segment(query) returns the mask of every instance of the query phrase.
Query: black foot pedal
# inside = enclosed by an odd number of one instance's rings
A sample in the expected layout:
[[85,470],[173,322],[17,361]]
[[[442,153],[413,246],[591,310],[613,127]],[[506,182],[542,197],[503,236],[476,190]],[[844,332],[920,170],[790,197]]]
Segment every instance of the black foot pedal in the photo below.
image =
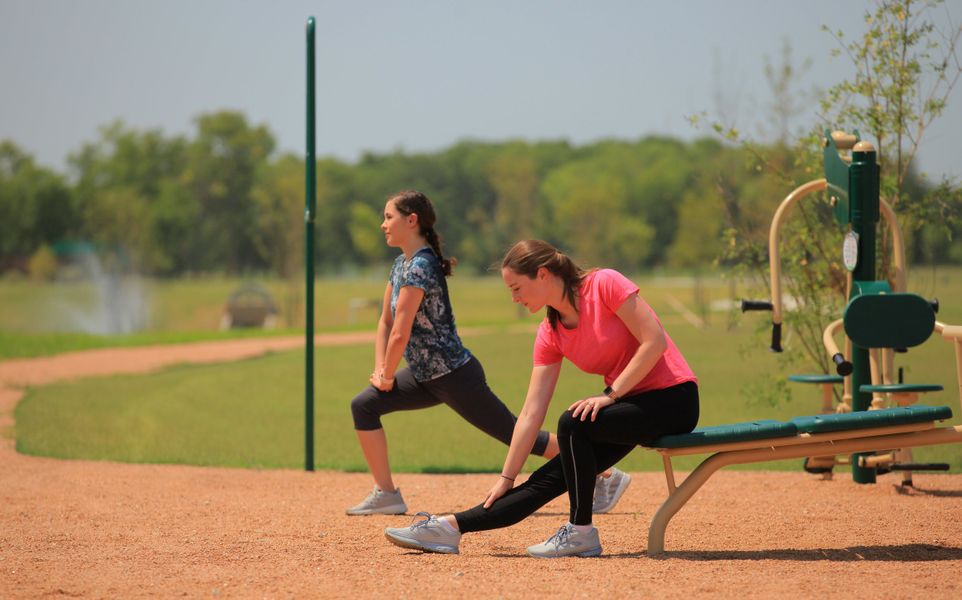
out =
[[892,471],[950,471],[950,465],[946,463],[902,463],[900,464],[894,464],[890,467]]
[[821,474],[832,473],[834,467],[826,466],[811,466],[809,463],[809,459],[810,458],[806,457],[803,462],[803,468],[807,473],[814,474]]

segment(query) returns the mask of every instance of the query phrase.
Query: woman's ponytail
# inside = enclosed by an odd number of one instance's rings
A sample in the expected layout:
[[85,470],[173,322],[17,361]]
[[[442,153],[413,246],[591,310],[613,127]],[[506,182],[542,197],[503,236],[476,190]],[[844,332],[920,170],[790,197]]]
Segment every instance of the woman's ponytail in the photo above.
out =
[[433,227],[423,232],[423,233],[428,242],[441,263],[443,273],[447,276],[451,276],[453,273],[453,267],[457,265],[457,260],[453,258],[444,259],[441,249],[440,237]]

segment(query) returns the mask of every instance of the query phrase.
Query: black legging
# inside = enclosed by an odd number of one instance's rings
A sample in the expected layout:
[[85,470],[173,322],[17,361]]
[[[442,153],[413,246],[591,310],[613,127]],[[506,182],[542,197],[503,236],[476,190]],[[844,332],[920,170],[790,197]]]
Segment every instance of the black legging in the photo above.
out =
[[[485,433],[507,445],[511,440],[516,418],[507,407],[490,389],[481,363],[473,355],[468,362],[447,374],[436,379],[423,382],[416,381],[409,367],[396,371],[394,388],[388,392],[383,392],[369,385],[352,400],[351,407],[356,431],[368,431],[382,429],[381,416],[397,411],[414,410],[446,404],[470,423]],[[549,441],[548,431],[540,431],[537,437],[531,453],[540,456],[544,455]]]
[[600,410],[595,421],[574,419],[568,410],[559,418],[558,437],[561,453],[537,470],[522,484],[510,490],[487,509],[480,505],[454,515],[462,533],[505,527],[519,522],[567,490],[570,498],[570,521],[577,525],[590,524],[595,477],[621,460],[637,445],[649,445],[663,435],[687,433],[696,428],[699,412],[698,388],[694,382],[687,382],[668,388],[645,392],[620,399],[614,404]]

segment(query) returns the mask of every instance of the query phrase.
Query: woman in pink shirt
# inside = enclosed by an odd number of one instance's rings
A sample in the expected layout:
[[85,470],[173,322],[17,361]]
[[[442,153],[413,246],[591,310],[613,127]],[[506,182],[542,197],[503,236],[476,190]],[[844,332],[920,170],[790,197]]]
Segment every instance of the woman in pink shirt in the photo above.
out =
[[[534,364],[525,403],[518,418],[501,474],[482,504],[461,513],[439,517],[431,515],[407,528],[386,528],[386,537],[398,546],[457,554],[461,533],[499,528],[517,523],[566,490],[570,501],[569,521],[545,542],[528,548],[528,553],[535,557],[596,556],[602,553],[598,531],[592,524],[591,507],[596,475],[618,462],[637,445],[648,445],[663,435],[687,433],[696,427],[699,411],[697,379],[647,303],[638,294],[639,288],[617,271],[606,269],[584,271],[551,245],[540,240],[526,240],[515,244],[502,261],[502,276],[515,301],[534,313],[546,306],[546,317],[539,328],[533,354]],[[515,481],[542,425],[565,357],[583,371],[603,376],[605,387],[600,394],[575,401],[559,420],[557,433],[561,452],[515,488]]]

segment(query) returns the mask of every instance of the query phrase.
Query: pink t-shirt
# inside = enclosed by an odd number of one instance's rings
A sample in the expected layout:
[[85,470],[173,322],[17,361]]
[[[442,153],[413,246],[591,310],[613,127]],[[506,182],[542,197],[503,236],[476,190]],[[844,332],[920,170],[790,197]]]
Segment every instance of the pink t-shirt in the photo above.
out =
[[[575,329],[566,329],[559,321],[557,329],[552,329],[546,316],[539,327],[533,353],[535,366],[555,364],[566,358],[583,371],[604,376],[605,385],[610,385],[619,376],[633,356],[640,344],[615,312],[631,294],[638,294],[639,288],[619,272],[609,269],[591,271],[582,283],[578,305],[579,323]],[[681,353],[666,332],[667,349],[645,377],[631,389],[631,393],[667,388],[684,382],[697,380]],[[643,299],[638,298],[658,321],[657,315]]]

